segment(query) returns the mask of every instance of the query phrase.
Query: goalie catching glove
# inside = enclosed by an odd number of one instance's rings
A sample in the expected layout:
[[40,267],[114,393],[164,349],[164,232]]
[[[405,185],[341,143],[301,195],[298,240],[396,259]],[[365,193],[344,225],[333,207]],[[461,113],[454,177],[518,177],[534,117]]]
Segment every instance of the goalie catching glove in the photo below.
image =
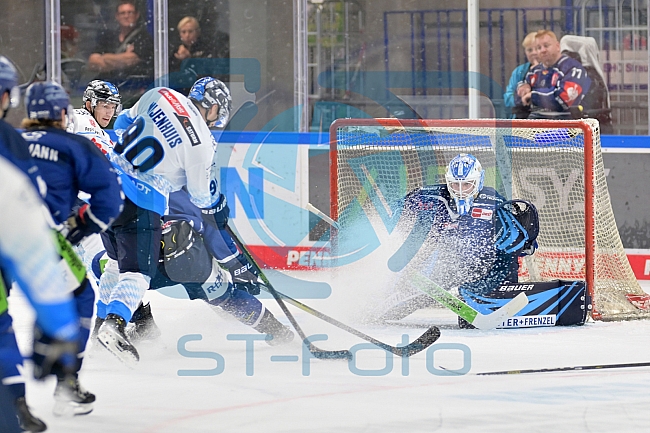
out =
[[234,288],[246,291],[252,295],[258,295],[260,292],[260,287],[259,285],[261,282],[258,275],[258,272],[243,254],[239,254],[239,255],[225,263],[223,265],[230,273],[232,277]]
[[95,233],[99,233],[103,230],[94,220],[95,218],[90,209],[90,205],[84,204],[72,215],[67,219],[66,224],[68,231],[66,238],[72,245],[76,245],[84,238]]
[[509,254],[532,255],[537,247],[536,239],[539,232],[539,222],[537,210],[533,204],[524,200],[511,200],[503,203],[496,209],[495,216],[495,230],[496,234],[495,247],[499,250]]

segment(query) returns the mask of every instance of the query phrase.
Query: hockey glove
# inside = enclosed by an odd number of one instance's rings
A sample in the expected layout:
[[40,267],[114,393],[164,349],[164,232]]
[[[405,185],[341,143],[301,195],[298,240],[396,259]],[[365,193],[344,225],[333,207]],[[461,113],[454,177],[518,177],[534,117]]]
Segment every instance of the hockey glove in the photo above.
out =
[[246,291],[252,295],[258,295],[260,292],[260,281],[257,270],[252,265],[243,254],[239,254],[238,256],[223,264],[223,265],[230,273],[232,277],[234,287],[237,289]]
[[88,204],[85,204],[78,208],[77,212],[72,215],[67,219],[66,224],[68,228],[68,232],[66,238],[71,244],[76,245],[85,237],[95,233],[98,233],[102,231],[101,227],[94,222],[92,213]]
[[222,194],[220,194],[220,197],[216,204],[212,208],[206,209],[202,209],[202,213],[205,215],[212,215],[216,224],[216,227],[220,230],[225,229],[228,221],[229,215],[229,208],[227,204],[226,197]]
[[73,374],[77,371],[78,363],[77,359],[78,345],[77,341],[65,341],[49,337],[43,333],[39,327],[35,325],[32,360],[34,364],[33,373],[35,379],[40,380],[51,374],[63,377],[68,374]]
[[186,253],[191,248],[194,243],[195,239],[194,231],[189,222],[182,220],[175,220],[171,221],[167,221],[162,225],[161,246],[161,260],[168,261],[178,257]]
[[532,254],[536,247],[536,240],[539,230],[539,223],[537,210],[532,203],[522,200],[514,200],[505,202],[498,207],[495,214],[496,222],[495,220],[496,235],[495,248],[508,254],[513,254],[520,253],[524,255]]

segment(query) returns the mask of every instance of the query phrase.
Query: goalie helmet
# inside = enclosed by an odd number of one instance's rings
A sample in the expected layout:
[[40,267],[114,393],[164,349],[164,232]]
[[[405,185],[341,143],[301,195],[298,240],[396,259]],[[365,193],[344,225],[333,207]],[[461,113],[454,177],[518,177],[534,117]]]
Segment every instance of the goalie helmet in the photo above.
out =
[[485,172],[477,158],[470,154],[459,154],[450,161],[445,177],[448,190],[455,201],[458,212],[461,216],[467,214],[471,208],[474,200],[483,187]]
[[70,119],[73,115],[73,108],[70,104],[70,100],[66,91],[58,83],[51,81],[46,82],[36,82],[29,86],[26,92],[25,101],[25,105],[28,119],[34,119],[60,121],[61,119],[62,110],[65,110]]
[[98,101],[105,101],[116,105],[114,116],[118,115],[122,109],[121,96],[116,86],[109,82],[100,80],[93,80],[88,85],[84,92],[82,99],[84,107],[84,109],[88,100],[91,104],[91,109],[94,113],[95,106],[96,108]]
[[13,108],[18,107],[19,101],[20,89],[17,87],[18,83],[18,77],[16,69],[10,60],[4,56],[0,56],[0,97],[7,92],[10,94],[10,103]]
[[211,77],[205,77],[196,81],[188,94],[188,98],[209,111],[214,104],[219,107],[217,120],[212,121],[206,121],[210,127],[224,128],[229,120],[232,103],[230,92],[226,85],[221,81]]

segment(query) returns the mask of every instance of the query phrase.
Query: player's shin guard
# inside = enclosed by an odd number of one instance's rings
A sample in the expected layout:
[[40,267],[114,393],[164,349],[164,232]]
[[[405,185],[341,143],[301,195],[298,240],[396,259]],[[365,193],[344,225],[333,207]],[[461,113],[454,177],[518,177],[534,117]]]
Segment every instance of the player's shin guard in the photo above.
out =
[[147,289],[151,280],[150,276],[135,272],[125,272],[119,274],[119,279],[116,286],[113,289],[107,303],[106,309],[107,317],[111,314],[116,314],[120,316],[128,322],[139,305]]
[[81,365],[90,333],[90,329],[92,324],[93,312],[95,301],[95,294],[88,279],[84,279],[79,287],[74,292],[74,298],[76,306],[76,309],[80,319],[80,328],[79,351],[78,355],[79,361],[79,369]]
[[[104,308],[109,302],[113,290],[118,283],[120,274],[117,261],[109,259],[104,268],[104,271],[101,276],[99,284],[99,303],[103,304]],[[104,316],[100,315],[99,317],[105,318],[105,310],[104,312]],[[100,309],[98,306],[98,314],[100,313]]]

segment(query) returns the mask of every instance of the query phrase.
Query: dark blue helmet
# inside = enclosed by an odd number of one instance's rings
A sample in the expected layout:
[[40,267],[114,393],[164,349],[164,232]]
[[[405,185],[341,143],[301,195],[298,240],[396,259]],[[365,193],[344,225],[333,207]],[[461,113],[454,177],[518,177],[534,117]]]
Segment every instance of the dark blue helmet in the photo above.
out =
[[18,105],[19,101],[18,76],[15,68],[11,61],[4,56],[0,56],[0,98],[6,92],[10,92],[11,104],[14,108]]
[[29,86],[26,92],[25,103],[28,118],[32,119],[55,120],[53,121],[61,120],[62,109],[72,116],[72,109],[70,105],[70,99],[67,93],[58,83],[49,81],[47,82],[36,82]]
[[232,102],[230,92],[226,85],[221,81],[211,77],[204,77],[195,82],[190,91],[188,98],[194,101],[204,108],[209,110],[214,104],[219,107],[217,118],[213,125],[207,125],[221,128],[225,127],[229,119]]

